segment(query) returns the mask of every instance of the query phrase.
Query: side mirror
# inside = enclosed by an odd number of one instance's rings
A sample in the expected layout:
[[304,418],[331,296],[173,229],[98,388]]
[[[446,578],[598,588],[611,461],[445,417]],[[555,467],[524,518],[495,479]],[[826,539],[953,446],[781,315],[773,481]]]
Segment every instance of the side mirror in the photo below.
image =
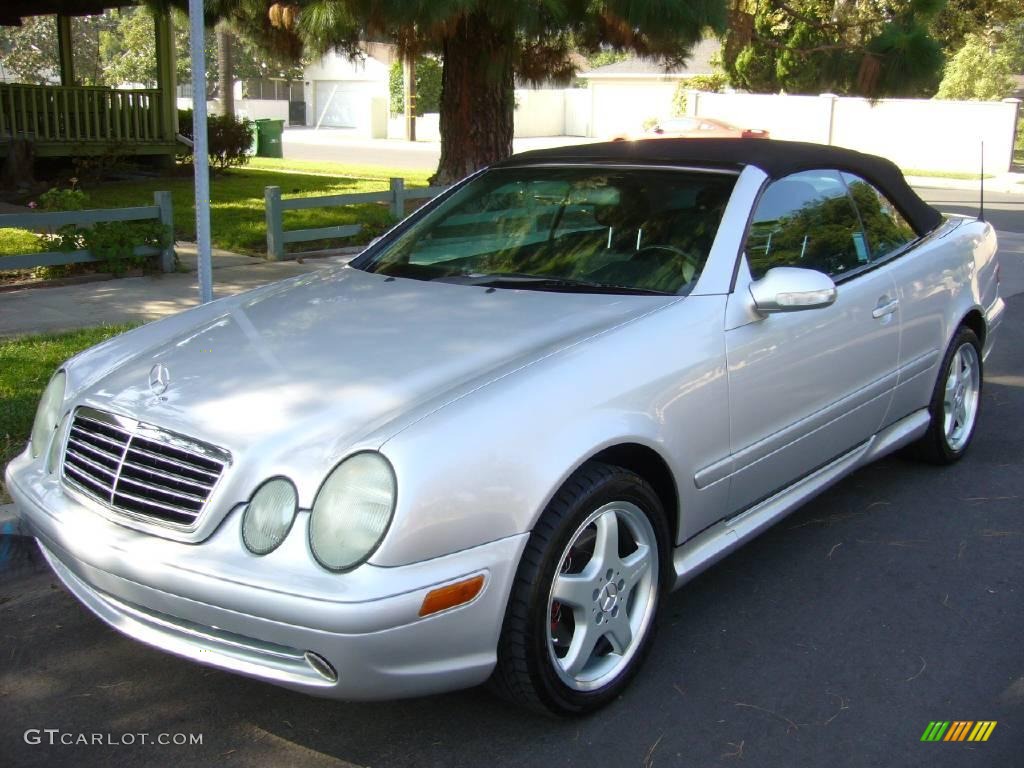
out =
[[757,311],[764,314],[797,311],[825,307],[834,303],[837,294],[835,284],[829,276],[815,270],[791,267],[778,267],[768,270],[764,277],[750,284],[749,289]]

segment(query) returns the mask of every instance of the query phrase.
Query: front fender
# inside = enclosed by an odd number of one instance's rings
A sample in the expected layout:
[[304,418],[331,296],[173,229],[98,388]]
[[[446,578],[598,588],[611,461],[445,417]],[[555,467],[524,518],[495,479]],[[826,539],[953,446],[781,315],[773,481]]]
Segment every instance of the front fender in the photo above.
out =
[[398,499],[394,521],[381,547],[370,561],[375,565],[396,566],[438,556],[531,530],[547,503],[574,470],[594,454],[614,445],[631,442],[651,448],[663,458],[676,479],[681,507],[696,528],[708,510],[725,503],[724,489],[716,486],[698,492],[693,482],[694,470],[728,454],[728,416],[722,324],[724,296],[691,297],[668,310],[649,315],[538,362],[470,394],[424,418],[385,442],[381,450],[394,465],[398,481]]

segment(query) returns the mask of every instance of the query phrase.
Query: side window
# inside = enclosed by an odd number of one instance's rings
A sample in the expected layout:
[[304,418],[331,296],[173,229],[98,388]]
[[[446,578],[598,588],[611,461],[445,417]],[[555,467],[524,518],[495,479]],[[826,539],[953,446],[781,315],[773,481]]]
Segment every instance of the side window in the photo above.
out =
[[917,234],[895,207],[893,203],[874,186],[860,177],[844,172],[842,175],[847,184],[863,223],[871,253],[872,260],[878,260],[909,243],[917,239]]
[[868,245],[863,229],[844,182],[836,171],[821,170],[794,174],[773,182],[761,197],[754,214],[745,249],[752,276],[757,280],[773,267],[788,266],[815,269],[834,277],[867,263],[869,259]]

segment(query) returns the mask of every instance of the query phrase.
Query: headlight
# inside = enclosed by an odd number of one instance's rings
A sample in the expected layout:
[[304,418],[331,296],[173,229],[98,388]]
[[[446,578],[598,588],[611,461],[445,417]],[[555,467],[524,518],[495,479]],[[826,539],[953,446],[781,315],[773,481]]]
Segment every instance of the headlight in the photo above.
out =
[[33,459],[38,458],[46,448],[57,427],[64,398],[66,385],[66,374],[62,371],[58,371],[51,379],[43,393],[37,409],[31,433],[30,454]]
[[295,518],[297,510],[297,493],[292,483],[284,478],[273,478],[260,486],[252,497],[243,515],[242,524],[243,543],[254,554],[265,555],[277,548],[288,534]]
[[310,523],[309,539],[312,552],[319,563],[330,570],[348,570],[364,562],[376,550],[388,528],[395,508],[396,484],[393,471],[387,460],[379,453],[363,452],[346,459],[333,470],[321,487],[314,502]]

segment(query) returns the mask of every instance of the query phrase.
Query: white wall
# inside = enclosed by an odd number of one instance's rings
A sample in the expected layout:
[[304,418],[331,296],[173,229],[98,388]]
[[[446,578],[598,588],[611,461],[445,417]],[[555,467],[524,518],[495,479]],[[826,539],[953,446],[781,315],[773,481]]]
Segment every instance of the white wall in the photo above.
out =
[[833,144],[884,156],[906,169],[958,172],[978,172],[982,144],[984,140],[986,172],[1006,172],[1012,163],[1014,132],[1019,104],[1015,99],[1001,102],[951,101],[928,99],[882,99],[873,103],[867,99],[847,97],[700,93],[691,91],[688,98],[688,112],[695,115],[720,119],[745,127],[768,129],[773,138]]
[[514,137],[519,138],[555,136],[565,135],[565,91],[561,89],[517,89],[514,94],[516,106],[514,116]]
[[642,130],[644,121],[651,118],[658,119],[672,114],[672,102],[677,80],[638,80],[602,81],[592,77],[589,89],[592,99],[592,115],[589,135],[596,138],[609,139],[621,134],[637,133]]
[[[439,119],[440,115],[436,113],[425,113],[424,115],[416,118],[416,131],[417,141],[440,142]],[[389,117],[387,128],[387,138],[405,140],[405,120],[403,115],[396,117]]]
[[829,143],[829,123],[833,97],[762,94],[727,94],[696,92],[690,92],[687,101],[687,114],[717,118],[740,127],[768,130],[773,138],[820,143]]
[[832,143],[889,157],[905,168],[977,172],[980,166],[981,145],[984,141],[985,171],[1006,172],[1012,164],[1014,132],[1019,104],[1008,102],[980,102],[929,100],[882,100],[873,105],[866,99],[843,98],[836,101]]
[[262,119],[273,119],[284,120],[286,125],[290,124],[288,120],[289,114],[289,102],[280,100],[268,100],[244,99],[236,102],[236,114],[240,117],[244,116],[251,120]]
[[564,91],[565,97],[565,128],[564,135],[586,137],[591,135],[592,113],[592,94],[589,88],[575,88]]

